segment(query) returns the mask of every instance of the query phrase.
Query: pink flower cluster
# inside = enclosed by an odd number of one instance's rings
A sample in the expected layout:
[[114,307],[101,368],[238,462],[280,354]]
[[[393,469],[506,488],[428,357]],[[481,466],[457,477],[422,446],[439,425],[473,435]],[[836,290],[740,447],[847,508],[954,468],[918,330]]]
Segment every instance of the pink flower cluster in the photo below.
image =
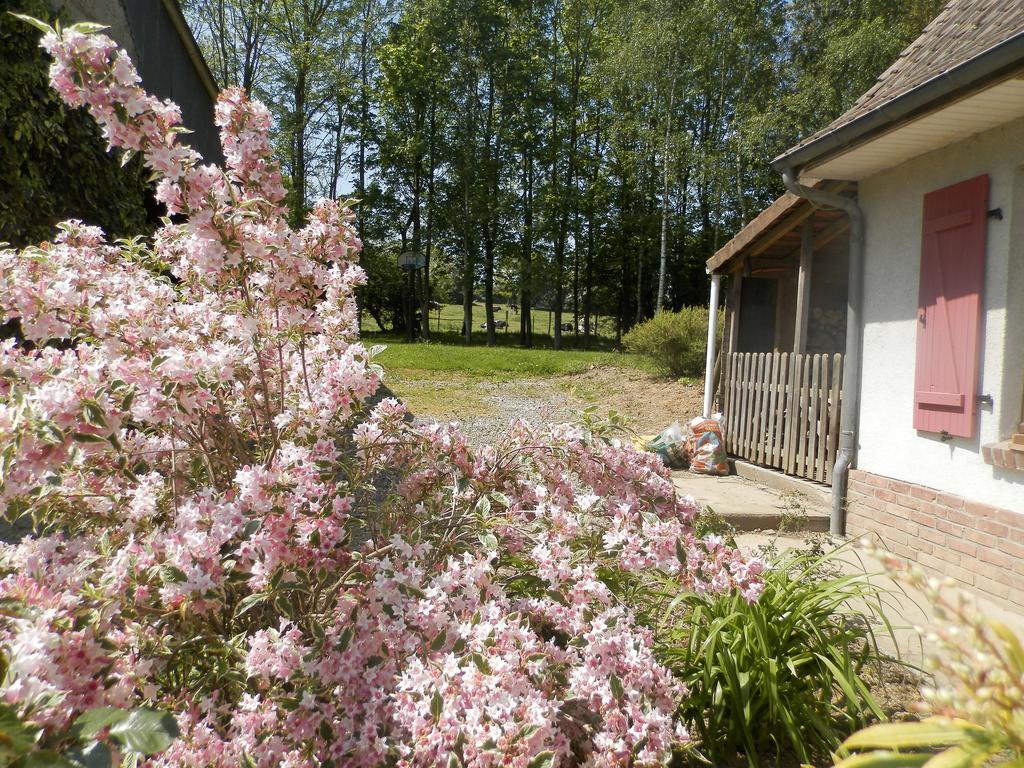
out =
[[153,766],[377,766],[661,765],[688,735],[672,719],[683,690],[655,657],[651,634],[616,592],[609,573],[635,579],[657,570],[696,590],[738,590],[756,600],[761,566],[715,541],[694,538],[694,501],[679,498],[657,460],[581,427],[512,425],[500,444],[475,451],[453,425],[415,425],[394,399],[369,405],[383,372],[359,341],[353,289],[363,281],[350,210],[332,201],[319,202],[299,232],[286,224],[280,169],[271,156],[268,110],[236,90],[224,92],[217,106],[227,167],[203,166],[196,152],[179,143],[179,110],[144,93],[129,59],[109,39],[74,28],[45,36],[54,86],[71,106],[86,105],[113,147],[140,152],[158,178],[158,197],[176,217],[147,242],[108,244],[98,229],[66,221],[55,241],[20,251],[0,250],[0,317],[19,322],[24,342],[0,345],[0,500],[8,517],[32,515],[37,536],[0,549],[0,600],[15,607],[0,623],[0,647],[9,664],[0,698],[43,731],[42,744],[57,743],[76,714],[97,705],[162,707],[176,714],[183,734]]

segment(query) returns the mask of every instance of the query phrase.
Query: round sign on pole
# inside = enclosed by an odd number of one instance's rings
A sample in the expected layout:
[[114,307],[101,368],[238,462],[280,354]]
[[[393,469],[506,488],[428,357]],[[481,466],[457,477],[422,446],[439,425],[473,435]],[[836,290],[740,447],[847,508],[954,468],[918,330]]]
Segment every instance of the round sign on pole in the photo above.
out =
[[425,267],[425,256],[419,253],[410,251],[399,255],[397,263],[400,268],[409,269],[417,269]]

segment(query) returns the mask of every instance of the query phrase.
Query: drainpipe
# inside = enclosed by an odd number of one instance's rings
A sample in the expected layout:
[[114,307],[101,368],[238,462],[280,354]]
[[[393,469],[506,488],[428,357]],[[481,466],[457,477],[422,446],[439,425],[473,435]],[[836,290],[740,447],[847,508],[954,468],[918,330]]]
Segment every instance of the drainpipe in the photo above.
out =
[[861,358],[861,311],[863,284],[864,238],[864,215],[856,201],[841,195],[801,186],[791,165],[777,167],[781,172],[784,184],[789,191],[816,204],[845,211],[849,218],[848,304],[842,391],[843,399],[838,454],[832,475],[832,504],[830,520],[830,533],[842,536],[845,532],[845,502],[849,470],[855,458],[860,386]]
[[703,418],[707,419],[711,417],[714,394],[713,390],[714,384],[714,367],[716,355],[717,321],[721,276],[714,273],[711,277],[711,284],[709,304],[709,313],[704,390]]

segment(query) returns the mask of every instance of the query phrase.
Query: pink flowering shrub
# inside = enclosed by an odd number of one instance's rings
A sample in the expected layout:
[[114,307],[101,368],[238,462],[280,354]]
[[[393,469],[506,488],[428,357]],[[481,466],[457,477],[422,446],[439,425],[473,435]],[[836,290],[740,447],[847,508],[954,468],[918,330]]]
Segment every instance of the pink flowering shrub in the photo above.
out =
[[319,201],[299,232],[286,225],[281,176],[267,139],[270,113],[239,90],[224,91],[215,107],[227,165],[209,166],[183,142],[178,108],[144,94],[130,59],[106,37],[75,27],[45,34],[53,85],[68,104],[88,108],[112,146],[142,154],[170,216],[151,241],[107,243],[101,231],[74,221],[64,223],[55,241],[19,252],[0,249],[0,309],[4,320],[18,320],[25,343],[0,346],[0,499],[9,519],[31,514],[38,535],[2,550],[0,646],[9,666],[0,686],[1,702],[42,732],[41,743],[59,749],[70,724],[89,708],[150,706],[174,713],[182,736],[148,764],[174,766],[450,766],[659,765],[688,737],[673,717],[684,690],[653,656],[651,636],[613,585],[657,571],[698,592],[738,590],[753,601],[760,590],[760,563],[694,538],[692,499],[678,499],[657,458],[641,454],[590,427],[513,425],[499,445],[475,450],[452,425],[415,426],[392,398],[370,405],[383,372],[359,341],[353,288],[363,281],[350,210],[334,201]]

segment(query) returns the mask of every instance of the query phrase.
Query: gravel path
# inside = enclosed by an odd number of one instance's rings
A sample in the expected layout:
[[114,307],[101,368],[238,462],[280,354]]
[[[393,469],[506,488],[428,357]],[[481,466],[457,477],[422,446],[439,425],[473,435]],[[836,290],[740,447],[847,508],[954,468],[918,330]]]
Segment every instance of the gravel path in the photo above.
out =
[[[572,396],[553,379],[524,379],[510,382],[482,382],[476,385],[479,391],[479,399],[487,406],[485,414],[470,414],[457,419],[461,429],[472,445],[485,445],[497,441],[505,432],[510,422],[519,419],[535,424],[570,422],[577,420],[585,404]],[[418,421],[427,422],[435,420],[426,415],[415,414]],[[440,381],[437,386],[445,386]]]

